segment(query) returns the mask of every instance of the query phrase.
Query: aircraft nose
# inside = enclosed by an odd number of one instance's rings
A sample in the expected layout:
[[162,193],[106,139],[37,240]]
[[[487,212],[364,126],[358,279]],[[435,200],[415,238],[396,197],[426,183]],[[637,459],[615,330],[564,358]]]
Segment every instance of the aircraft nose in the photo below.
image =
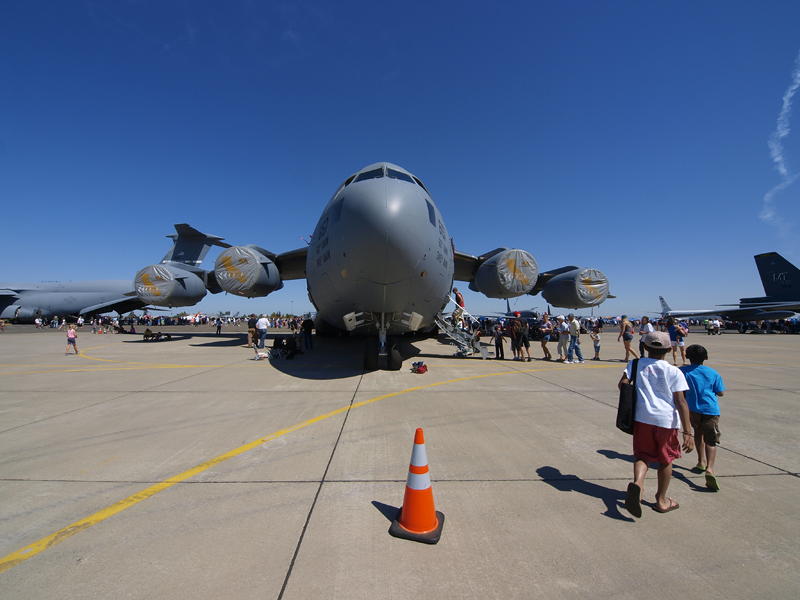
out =
[[425,208],[424,201],[416,194],[386,183],[386,178],[363,183],[359,190],[353,190],[345,202],[358,243],[353,245],[355,256],[349,257],[357,267],[359,277],[381,285],[393,284],[407,277],[420,261],[425,251],[425,240],[419,239],[419,227],[412,223]]

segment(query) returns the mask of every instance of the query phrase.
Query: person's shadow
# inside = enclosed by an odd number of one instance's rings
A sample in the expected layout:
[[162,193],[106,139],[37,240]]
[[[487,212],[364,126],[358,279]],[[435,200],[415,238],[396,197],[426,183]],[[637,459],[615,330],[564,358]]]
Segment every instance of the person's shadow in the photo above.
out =
[[619,509],[620,505],[624,505],[625,493],[624,491],[609,488],[593,483],[585,481],[575,475],[563,474],[556,468],[549,466],[544,466],[537,469],[537,473],[543,481],[561,492],[575,492],[600,499],[606,505],[606,510],[603,515],[614,519],[633,522],[634,519],[621,513]]

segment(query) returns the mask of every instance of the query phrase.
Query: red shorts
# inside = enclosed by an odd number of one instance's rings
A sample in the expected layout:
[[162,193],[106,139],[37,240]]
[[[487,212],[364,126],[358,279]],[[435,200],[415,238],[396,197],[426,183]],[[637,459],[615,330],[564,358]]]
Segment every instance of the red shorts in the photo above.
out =
[[676,459],[681,457],[681,449],[677,429],[668,429],[636,421],[634,426],[633,439],[633,452],[635,460],[642,460],[649,463],[670,464]]

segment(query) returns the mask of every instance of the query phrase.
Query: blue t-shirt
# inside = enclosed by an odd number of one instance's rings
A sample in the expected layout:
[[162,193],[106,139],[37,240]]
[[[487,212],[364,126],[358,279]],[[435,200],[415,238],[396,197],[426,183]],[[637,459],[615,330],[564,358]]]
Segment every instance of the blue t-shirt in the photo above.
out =
[[725,390],[721,376],[714,369],[701,365],[687,365],[679,368],[684,374],[690,389],[684,394],[690,411],[707,415],[720,415],[720,411],[716,392],[721,392]]

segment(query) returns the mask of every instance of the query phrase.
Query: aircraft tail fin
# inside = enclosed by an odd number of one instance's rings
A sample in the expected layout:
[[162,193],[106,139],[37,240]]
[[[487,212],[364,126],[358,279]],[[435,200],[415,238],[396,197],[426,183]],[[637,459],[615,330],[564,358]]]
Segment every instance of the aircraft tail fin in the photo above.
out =
[[664,314],[668,313],[672,310],[662,296],[659,296],[661,307],[662,314]]
[[511,314],[510,304],[509,299],[506,299],[507,305],[507,314]]
[[796,300],[800,293],[792,288],[795,281],[800,285],[800,269],[799,269],[775,251],[754,256],[766,295],[771,301],[791,301]]
[[229,249],[230,245],[224,242],[222,237],[204,234],[187,224],[174,224],[177,233],[166,236],[174,240],[173,246],[162,259],[161,263],[175,262],[195,267],[199,266],[206,255],[211,246],[218,246]]

